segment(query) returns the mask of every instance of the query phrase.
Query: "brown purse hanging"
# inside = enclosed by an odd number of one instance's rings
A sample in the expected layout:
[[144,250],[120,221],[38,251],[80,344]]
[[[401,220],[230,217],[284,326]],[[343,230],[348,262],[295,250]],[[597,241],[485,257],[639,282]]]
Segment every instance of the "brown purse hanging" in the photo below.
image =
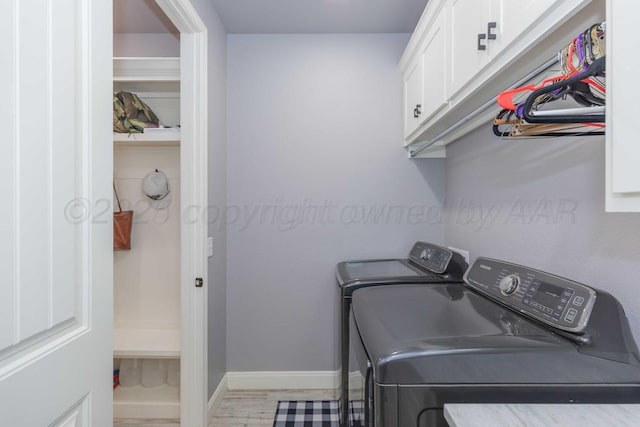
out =
[[123,250],[131,250],[131,235],[133,219],[133,211],[122,211],[121,205],[114,182],[113,186],[119,210],[119,211],[113,213],[113,223],[114,227],[113,238],[113,247],[114,251]]

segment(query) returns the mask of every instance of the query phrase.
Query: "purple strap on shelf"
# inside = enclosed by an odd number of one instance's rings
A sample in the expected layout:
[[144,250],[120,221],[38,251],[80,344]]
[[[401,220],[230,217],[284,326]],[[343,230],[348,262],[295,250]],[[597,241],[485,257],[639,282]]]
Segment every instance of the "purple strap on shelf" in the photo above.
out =
[[576,49],[578,52],[578,56],[581,64],[583,64],[583,69],[586,69],[586,64],[584,58],[583,42],[582,38],[582,34],[576,37]]

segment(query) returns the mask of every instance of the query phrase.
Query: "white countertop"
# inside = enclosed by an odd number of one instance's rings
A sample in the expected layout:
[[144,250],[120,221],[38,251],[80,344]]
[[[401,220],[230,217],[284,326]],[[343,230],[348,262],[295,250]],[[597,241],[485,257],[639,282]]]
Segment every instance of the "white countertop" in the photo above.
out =
[[605,426],[628,427],[640,427],[640,404],[444,404],[444,411],[445,418],[451,427],[502,427],[553,427],[557,426],[568,427],[600,427]]

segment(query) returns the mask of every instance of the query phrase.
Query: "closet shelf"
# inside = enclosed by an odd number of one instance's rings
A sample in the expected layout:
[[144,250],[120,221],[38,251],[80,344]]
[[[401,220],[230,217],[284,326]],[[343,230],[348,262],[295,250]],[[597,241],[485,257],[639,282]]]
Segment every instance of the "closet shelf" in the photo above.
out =
[[113,391],[114,417],[119,418],[179,418],[180,414],[180,388],[176,387],[172,387],[165,384],[161,386],[152,388],[146,388],[141,386],[133,387],[125,387],[119,386]]
[[180,81],[180,57],[113,57],[113,82],[157,81]]
[[176,129],[166,129],[161,130],[155,130],[147,133],[135,134],[113,133],[113,138],[115,146],[138,146],[142,147],[147,146],[179,146],[180,142],[180,130]]
[[180,329],[114,329],[113,336],[114,357],[158,358],[180,358],[181,336]]

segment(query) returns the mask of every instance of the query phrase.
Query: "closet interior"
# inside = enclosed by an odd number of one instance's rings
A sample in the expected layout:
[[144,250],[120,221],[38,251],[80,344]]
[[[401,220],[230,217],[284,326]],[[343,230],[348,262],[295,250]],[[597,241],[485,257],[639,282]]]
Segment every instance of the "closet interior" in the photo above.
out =
[[[154,2],[115,0],[114,5],[114,79],[113,84],[114,98],[123,91],[137,95],[159,118],[160,128],[147,128],[141,133],[114,133],[113,155],[114,165],[114,187],[123,210],[134,210],[130,250],[114,251],[114,355],[114,418],[180,418],[180,358],[181,354],[180,261],[180,79],[179,34]],[[142,20],[139,14],[155,14]],[[157,188],[165,189],[158,193]]]

